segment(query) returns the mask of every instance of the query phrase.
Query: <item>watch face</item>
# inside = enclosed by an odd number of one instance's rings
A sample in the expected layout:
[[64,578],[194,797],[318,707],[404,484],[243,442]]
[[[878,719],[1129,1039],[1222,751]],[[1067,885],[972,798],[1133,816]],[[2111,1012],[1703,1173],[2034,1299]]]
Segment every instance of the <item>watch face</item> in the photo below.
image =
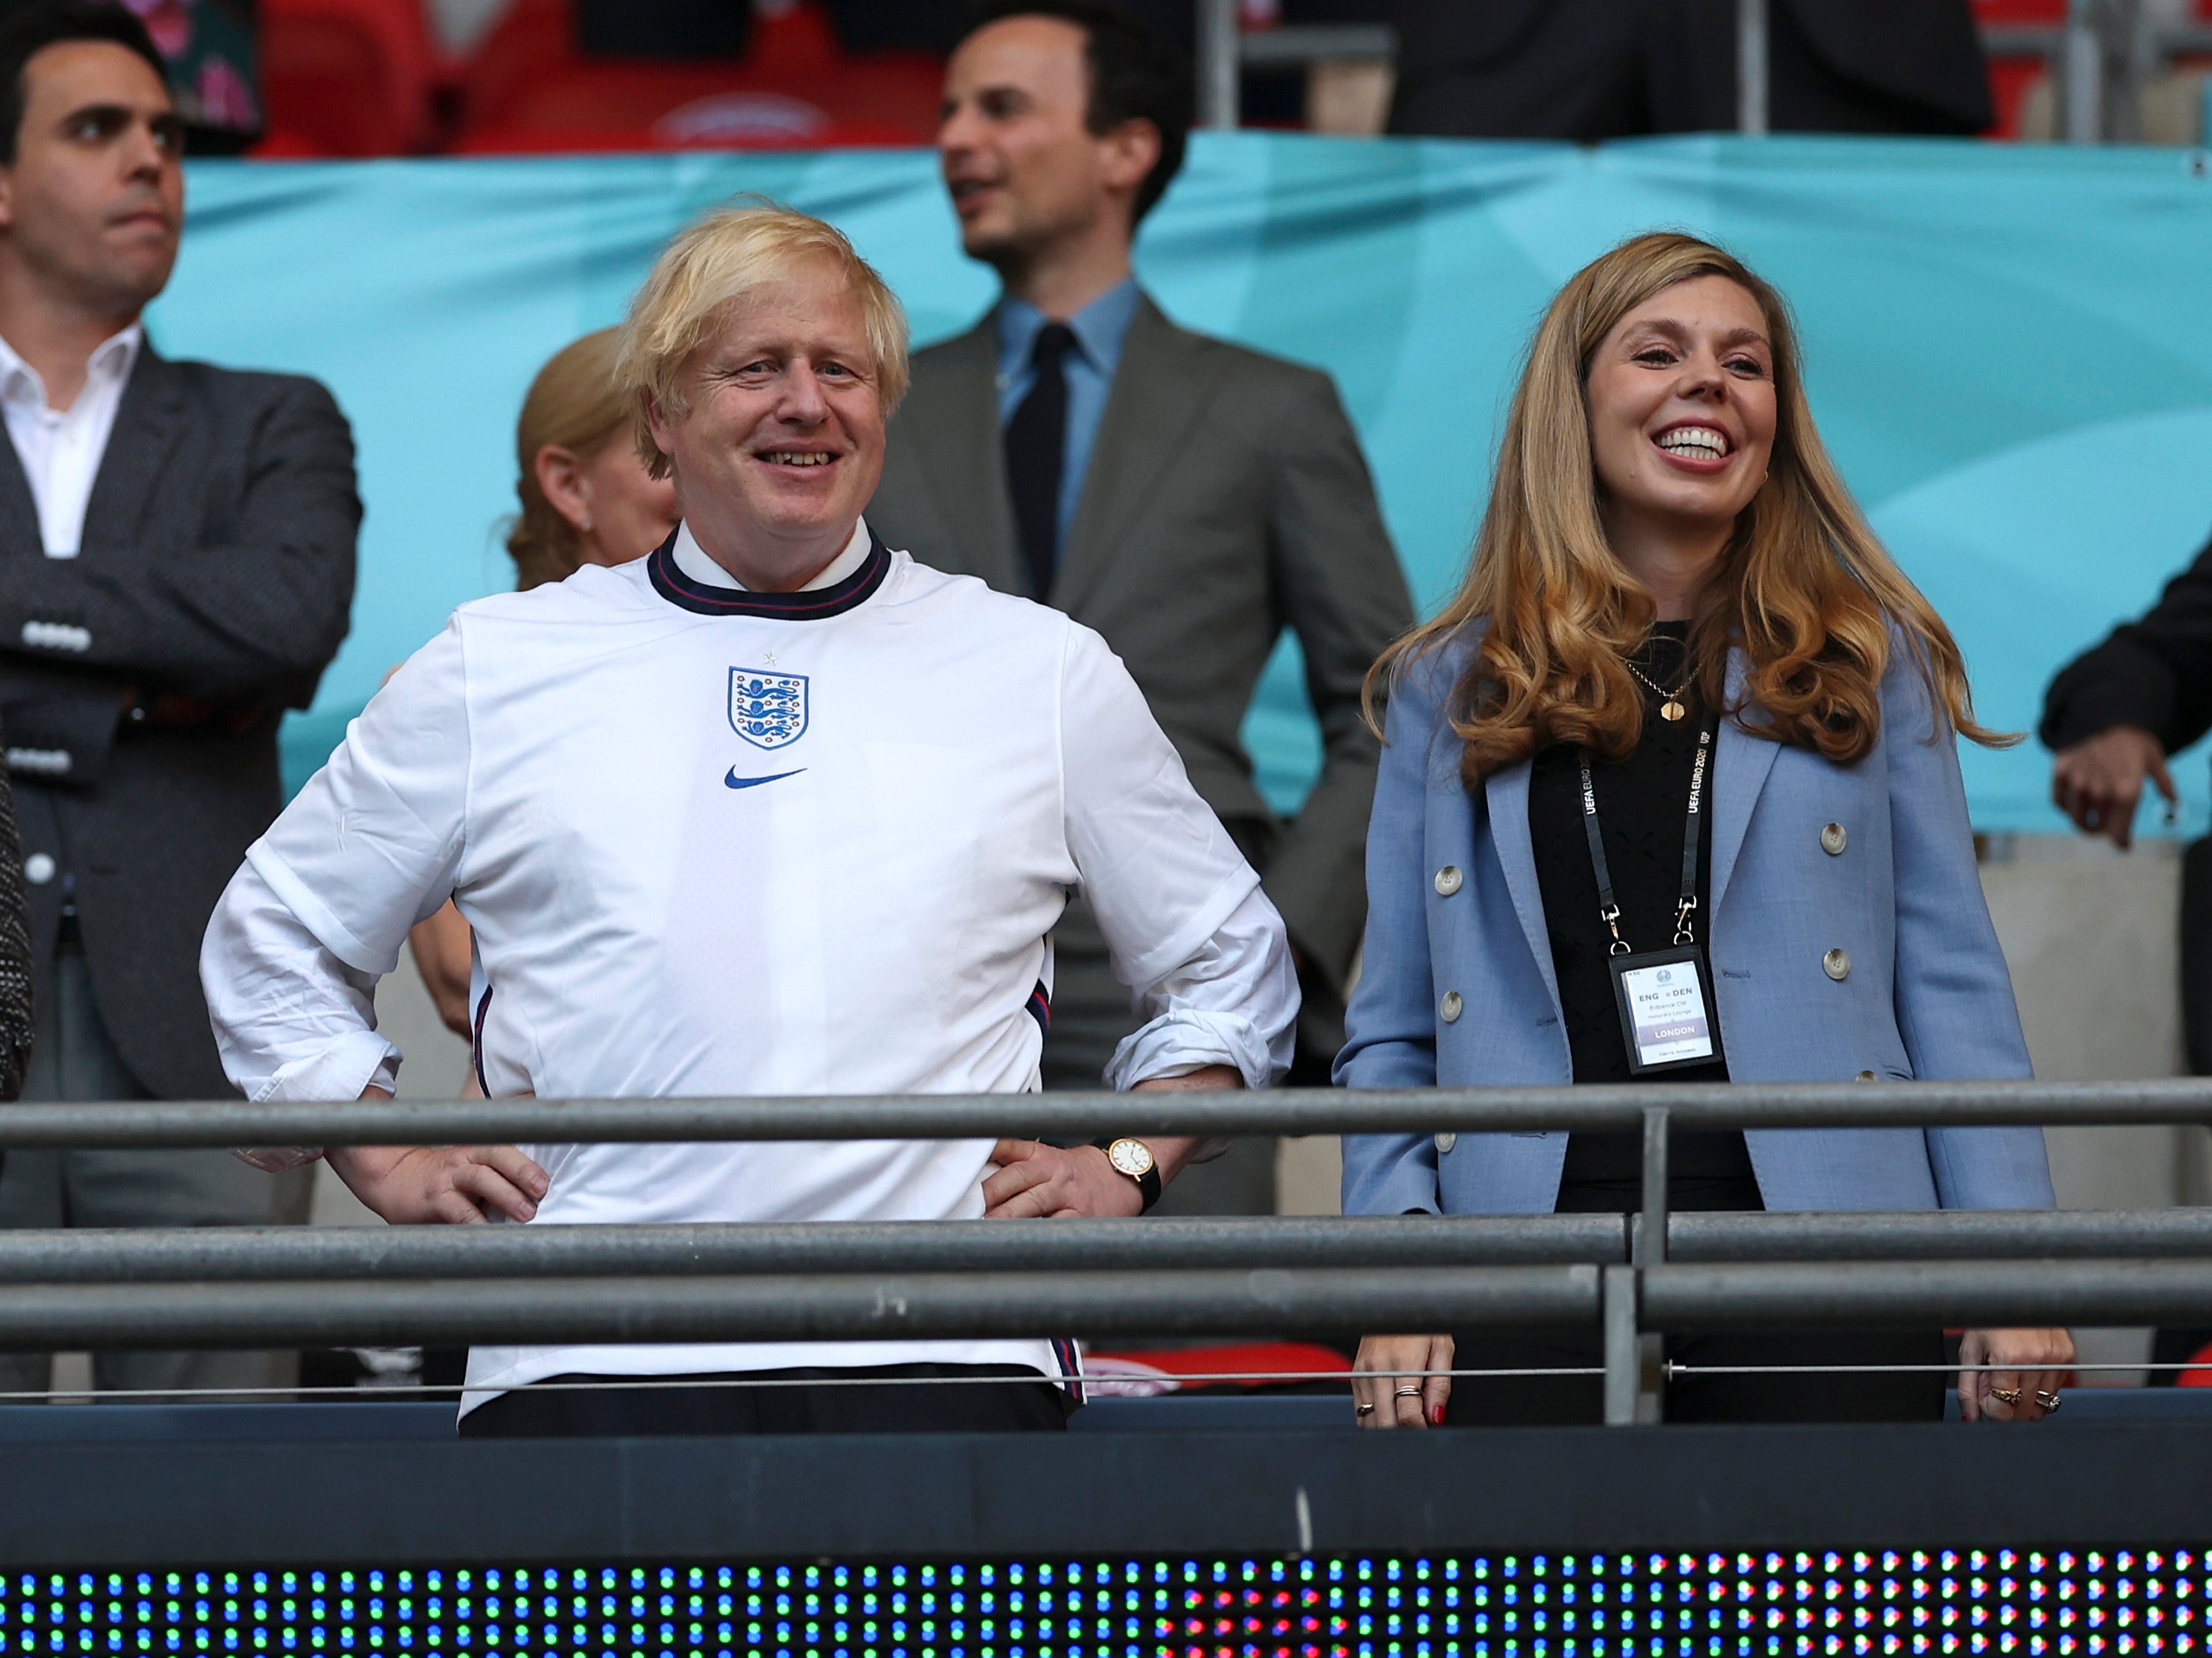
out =
[[1109,1160],[1117,1170],[1132,1178],[1139,1178],[1152,1169],[1155,1159],[1144,1142],[1123,1138],[1114,1142],[1108,1150]]

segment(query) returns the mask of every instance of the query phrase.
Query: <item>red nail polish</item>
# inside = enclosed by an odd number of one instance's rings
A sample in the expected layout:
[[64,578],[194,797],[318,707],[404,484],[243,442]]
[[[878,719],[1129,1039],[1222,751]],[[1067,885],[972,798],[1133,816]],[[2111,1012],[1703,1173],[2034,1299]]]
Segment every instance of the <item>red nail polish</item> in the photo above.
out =
[[1441,1427],[1443,1424],[1445,1412],[1444,1406],[1439,1403],[1430,1407],[1429,1415],[1431,1426]]

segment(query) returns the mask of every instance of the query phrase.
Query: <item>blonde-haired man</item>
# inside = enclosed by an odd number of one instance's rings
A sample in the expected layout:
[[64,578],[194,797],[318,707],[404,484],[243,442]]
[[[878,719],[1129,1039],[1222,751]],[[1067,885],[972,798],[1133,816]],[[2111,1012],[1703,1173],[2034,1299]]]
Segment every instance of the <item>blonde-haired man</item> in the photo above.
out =
[[[883,283],[833,229],[797,214],[759,207],[717,213],[678,239],[635,301],[621,371],[637,394],[644,452],[676,478],[682,524],[649,559],[471,604],[398,673],[238,872],[209,931],[202,973],[228,1073],[254,1099],[383,1095],[399,1057],[369,1023],[369,994],[410,924],[453,896],[477,937],[477,1067],[489,1096],[722,1096],[1033,1090],[1053,976],[1047,937],[1072,893],[1086,895],[1148,1019],[1115,1060],[1116,1087],[1266,1086],[1286,1067],[1297,994],[1282,924],[1103,642],[1055,612],[928,569],[876,544],[860,517],[879,474],[888,404],[905,376],[903,321]],[[331,1149],[333,1166],[372,1208],[394,1223],[862,1220],[1139,1212],[1193,1147],[1158,1139],[1066,1151],[1024,1142]],[[1066,1344],[1039,1339],[473,1351],[463,1432],[515,1434],[1058,1426]],[[896,1376],[902,1387],[805,1386],[865,1370]],[[787,1387],[723,1387],[769,1371]]]

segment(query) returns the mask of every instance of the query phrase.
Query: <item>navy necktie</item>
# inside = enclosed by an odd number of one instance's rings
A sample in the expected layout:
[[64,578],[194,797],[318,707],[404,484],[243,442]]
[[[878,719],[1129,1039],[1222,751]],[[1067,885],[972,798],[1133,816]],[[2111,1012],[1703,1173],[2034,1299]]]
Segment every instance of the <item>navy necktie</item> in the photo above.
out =
[[1051,592],[1059,552],[1059,506],[1065,463],[1067,392],[1064,359],[1076,343],[1073,331],[1064,323],[1048,323],[1036,336],[1030,358],[1036,372],[1031,387],[1008,422],[1004,435],[1006,472],[1020,550],[1030,579],[1031,596],[1043,601]]

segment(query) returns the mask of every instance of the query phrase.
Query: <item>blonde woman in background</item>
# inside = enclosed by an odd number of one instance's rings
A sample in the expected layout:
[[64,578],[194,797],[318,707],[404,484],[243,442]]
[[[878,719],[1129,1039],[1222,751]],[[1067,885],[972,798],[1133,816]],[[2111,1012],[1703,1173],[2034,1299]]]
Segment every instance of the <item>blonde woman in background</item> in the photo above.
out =
[[[672,532],[678,517],[672,481],[651,477],[630,440],[634,412],[618,392],[613,373],[618,329],[609,328],[584,336],[557,352],[538,373],[526,397],[516,431],[518,512],[506,541],[521,591],[562,580],[585,565],[621,565],[648,554]],[[469,999],[472,941],[466,924],[450,902],[410,933],[417,968],[445,1024],[465,1038],[472,1035]]]

